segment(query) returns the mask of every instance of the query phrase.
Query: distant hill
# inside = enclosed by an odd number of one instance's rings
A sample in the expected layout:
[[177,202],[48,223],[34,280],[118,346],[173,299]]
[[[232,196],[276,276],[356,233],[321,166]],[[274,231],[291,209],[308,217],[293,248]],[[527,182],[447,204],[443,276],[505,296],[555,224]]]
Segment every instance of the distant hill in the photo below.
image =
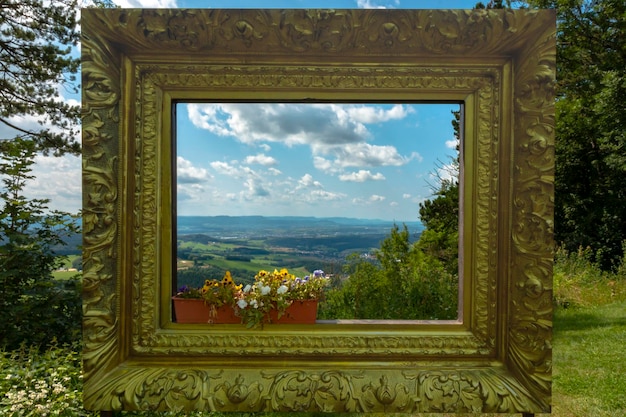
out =
[[[362,219],[342,217],[330,217],[326,218],[318,217],[290,216],[178,216],[177,221],[177,235],[206,234],[220,238],[263,236],[283,237],[296,235],[302,237],[330,236],[338,234],[387,234],[394,225],[393,221],[374,219]],[[419,234],[423,231],[424,227],[418,220],[414,222],[397,222],[398,226],[406,225],[412,235]]]

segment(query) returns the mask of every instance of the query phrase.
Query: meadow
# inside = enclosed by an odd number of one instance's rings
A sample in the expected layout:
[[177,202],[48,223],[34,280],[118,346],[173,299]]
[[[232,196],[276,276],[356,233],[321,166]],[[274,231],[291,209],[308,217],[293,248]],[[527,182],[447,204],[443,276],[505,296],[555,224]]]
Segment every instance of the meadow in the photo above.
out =
[[[553,414],[539,414],[535,417],[624,417],[626,413],[626,268],[624,263],[612,273],[602,272],[589,261],[589,254],[584,251],[570,254],[559,251],[556,255],[554,282],[555,305],[553,347]],[[54,415],[65,416],[96,416],[100,414],[83,410],[81,400],[81,360],[79,346],[56,346],[41,352],[25,347],[18,351],[0,352],[0,415],[9,417]],[[173,411],[166,413],[136,412],[119,412],[115,416],[209,416],[220,417],[249,416],[245,413],[236,414],[206,413],[185,414]],[[420,414],[432,417],[452,417],[452,414]],[[292,416],[321,416],[321,413],[298,414],[293,412]],[[268,417],[280,417],[280,413],[263,413]],[[483,417],[496,417],[502,414],[482,414]]]

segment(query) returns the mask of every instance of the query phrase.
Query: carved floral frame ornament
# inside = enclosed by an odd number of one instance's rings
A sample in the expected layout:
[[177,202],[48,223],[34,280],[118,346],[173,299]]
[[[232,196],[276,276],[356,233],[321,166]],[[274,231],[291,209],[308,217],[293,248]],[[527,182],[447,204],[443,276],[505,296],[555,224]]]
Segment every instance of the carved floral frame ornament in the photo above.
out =
[[[552,11],[506,10],[192,10],[87,9],[82,11],[84,300],[84,405],[92,410],[172,409],[230,411],[418,412],[545,412],[550,410],[551,378],[555,40],[555,16]],[[235,325],[184,325],[171,322],[173,215],[173,103],[179,100],[408,102],[439,101],[464,103],[460,271],[462,276],[459,320],[447,322],[361,322],[308,325],[269,325],[258,331]]]

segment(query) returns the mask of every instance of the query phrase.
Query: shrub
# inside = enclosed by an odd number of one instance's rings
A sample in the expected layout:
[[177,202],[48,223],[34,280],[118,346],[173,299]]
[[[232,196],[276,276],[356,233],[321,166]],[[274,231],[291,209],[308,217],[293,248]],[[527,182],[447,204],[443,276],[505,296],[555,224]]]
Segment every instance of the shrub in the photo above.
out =
[[581,248],[576,252],[569,252],[560,246],[556,249],[553,276],[553,294],[555,305],[562,307],[582,307],[602,305],[626,299],[626,266],[623,261],[616,268],[615,272],[603,271],[597,263],[593,261],[596,257],[590,248]]
[[38,415],[45,416],[53,415],[62,416],[94,416],[98,414],[83,410],[82,398],[81,356],[78,349],[53,345],[48,350],[40,351],[35,348],[27,348],[23,347],[14,351],[0,351],[0,415],[10,417]]

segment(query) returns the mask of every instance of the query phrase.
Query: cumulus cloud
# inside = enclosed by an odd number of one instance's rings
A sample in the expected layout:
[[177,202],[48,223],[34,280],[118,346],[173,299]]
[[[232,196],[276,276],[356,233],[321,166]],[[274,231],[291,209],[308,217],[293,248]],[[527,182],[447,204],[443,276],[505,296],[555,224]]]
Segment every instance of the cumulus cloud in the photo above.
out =
[[342,193],[328,192],[330,191],[320,190],[312,190],[311,192],[311,196],[316,200],[333,201],[345,199],[346,195]]
[[268,156],[264,154],[259,154],[255,155],[250,155],[245,158],[244,162],[247,164],[256,164],[265,166],[269,166],[276,165],[277,163],[276,159],[270,156]]
[[82,208],[82,201],[81,158],[78,156],[66,155],[59,157],[36,155],[32,167],[32,174],[34,178],[26,183],[24,191],[28,198],[47,199],[51,201],[47,204],[50,209],[76,213]]
[[363,123],[353,119],[343,111],[337,112],[337,106],[330,104],[318,104],[314,105],[277,103],[206,103],[202,104],[192,103],[187,105],[190,119],[195,126],[209,131],[217,135],[225,137],[233,137],[243,143],[250,144],[269,142],[279,142],[288,145],[339,144],[359,142],[365,140],[369,133]]
[[445,141],[445,144],[446,148],[451,149],[456,149],[459,144],[459,141],[455,138],[450,140]]
[[270,192],[268,188],[266,188],[262,182],[255,178],[249,178],[244,181],[244,185],[245,189],[242,194],[244,198],[250,200],[259,197],[266,197],[270,195]]
[[339,175],[339,179],[342,181],[357,182],[363,182],[373,180],[378,181],[386,179],[383,174],[379,173],[372,174],[369,170],[360,170],[357,172],[353,172]]
[[268,143],[282,143],[288,146],[307,145],[314,149],[322,150],[324,148],[365,143],[372,136],[366,125],[369,124],[402,119],[413,111],[409,106],[395,105],[389,109],[378,106],[322,104],[271,103],[189,103],[187,107],[190,120],[195,126],[222,137],[232,137],[243,143],[259,145],[267,151]]
[[415,152],[409,156],[402,156],[394,146],[386,145],[374,145],[367,143],[353,143],[342,146],[328,147],[314,149],[315,152],[321,154],[329,156],[333,158],[333,162],[325,162],[323,158],[315,159],[316,167],[325,165],[344,168],[349,167],[369,167],[392,166],[401,166],[415,159],[419,160],[421,156]]
[[413,108],[397,104],[388,110],[379,107],[367,106],[360,106],[348,107],[345,111],[349,114],[352,119],[361,123],[369,124],[385,122],[391,120],[400,120],[404,118],[409,114],[413,112]]
[[178,155],[177,160],[177,181],[180,183],[198,183],[203,182],[211,178],[210,174],[208,173],[206,169],[196,167],[189,161]]
[[114,0],[115,4],[123,8],[178,8],[177,1],[175,0]]
[[371,195],[368,200],[371,202],[381,202],[385,200],[387,198],[384,196],[379,195],[373,194],[375,195]]
[[212,161],[209,165],[216,171],[220,174],[230,176],[237,178],[241,177],[241,170],[238,168],[232,165],[227,162],[219,161]]
[[205,188],[201,184],[197,183],[180,183],[180,181],[177,185],[177,193],[176,197],[178,202],[184,202],[197,201],[205,192]]
[[356,6],[360,9],[384,9],[388,8],[386,6],[378,5],[373,3],[372,0],[357,0],[356,2]]
[[298,181],[298,184],[297,189],[308,188],[314,187],[315,188],[320,188],[323,186],[320,182],[313,179],[312,175],[307,173],[308,174],[304,174]]

